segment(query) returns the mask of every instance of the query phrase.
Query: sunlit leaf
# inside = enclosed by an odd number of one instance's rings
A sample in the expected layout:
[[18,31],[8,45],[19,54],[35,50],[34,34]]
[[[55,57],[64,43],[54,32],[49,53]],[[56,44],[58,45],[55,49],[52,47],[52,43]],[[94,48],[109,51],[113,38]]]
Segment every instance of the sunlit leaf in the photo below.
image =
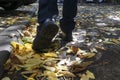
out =
[[24,63],[26,64],[20,65],[18,66],[27,70],[31,70],[39,67],[39,65],[43,65],[41,63],[43,62],[39,59],[29,59]]
[[90,79],[86,76],[88,75],[83,74],[82,75],[80,80],[88,80]]
[[27,79],[28,80],[35,80],[34,77],[38,74],[34,73],[30,75]]
[[83,58],[81,59],[87,58],[91,58],[95,56],[95,53],[87,53],[85,54],[78,54],[78,57]]
[[44,76],[48,76],[48,80],[60,80],[56,77],[56,73],[55,73],[51,71],[44,71],[44,75],[43,73]]
[[40,58],[42,57],[38,54],[33,54],[32,57],[35,58]]
[[23,31],[24,36],[28,37],[32,36],[30,32],[28,31]]
[[34,38],[30,37],[23,37],[22,39],[24,43],[32,43]]
[[43,66],[45,68],[50,71],[51,71],[55,72],[56,70],[56,68],[55,67]]
[[50,53],[44,53],[44,56],[47,57],[58,57],[56,53],[48,52]]
[[57,73],[58,76],[62,76],[69,77],[76,77],[75,74],[72,73],[68,71],[61,71]]
[[56,66],[57,70],[60,71],[58,70],[63,71],[67,71],[68,69],[68,67],[63,65],[58,65],[60,66]]
[[91,79],[95,79],[95,77],[93,73],[87,70],[86,73],[87,77]]
[[27,78],[27,80],[36,80],[33,78]]
[[0,80],[12,80],[8,77],[5,77]]
[[85,70],[89,65],[93,63],[93,61],[89,61],[85,62],[81,62],[80,64],[75,64],[71,65],[69,70],[72,72],[79,72]]
[[32,51],[32,44],[28,43],[24,44],[25,48],[26,46],[26,51]]
[[23,49],[23,45],[17,42],[13,41],[12,40],[11,45],[15,50],[18,46],[20,50],[22,47]]
[[68,48],[70,49],[67,50],[67,53],[71,53],[75,54],[81,49],[75,46],[72,46]]
[[112,43],[113,42],[120,45],[120,41],[116,39],[112,39]]

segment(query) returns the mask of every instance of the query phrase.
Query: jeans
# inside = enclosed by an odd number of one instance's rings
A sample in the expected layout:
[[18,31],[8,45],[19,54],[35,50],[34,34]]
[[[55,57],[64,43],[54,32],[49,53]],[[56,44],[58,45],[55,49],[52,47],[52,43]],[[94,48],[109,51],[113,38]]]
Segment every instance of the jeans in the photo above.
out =
[[[61,20],[60,21],[60,26],[62,31],[65,32],[70,32],[74,29],[75,25],[74,18],[76,16],[77,12],[77,0],[64,0],[63,4],[63,8],[62,15],[63,16]],[[44,22],[47,18],[51,18],[55,15],[58,15],[58,11],[57,0],[39,0],[39,4],[38,17],[38,23],[40,23]]]

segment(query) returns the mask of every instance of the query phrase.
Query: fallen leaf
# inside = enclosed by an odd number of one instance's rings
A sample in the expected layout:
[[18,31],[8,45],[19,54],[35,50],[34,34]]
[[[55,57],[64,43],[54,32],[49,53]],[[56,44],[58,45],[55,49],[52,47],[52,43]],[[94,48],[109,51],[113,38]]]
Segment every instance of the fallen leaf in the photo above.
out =
[[0,80],[12,80],[8,77],[5,77]]
[[76,77],[74,74],[68,71],[61,71],[57,73],[58,76],[62,76],[69,77]]
[[30,75],[27,80],[35,80],[34,77],[38,74],[34,73]]
[[82,75],[80,80],[88,80],[90,79],[86,76],[88,75],[83,74]]
[[116,39],[111,39],[112,41],[113,42],[119,45],[120,45],[120,41]]
[[95,77],[93,73],[87,70],[86,73],[87,77],[91,79],[95,79]]
[[47,57],[57,57],[59,56],[55,53],[50,52],[48,53],[44,53],[44,56]]
[[36,80],[33,78],[27,78],[27,80]]
[[89,65],[93,63],[93,61],[88,61],[86,62],[82,62],[79,64],[72,64],[69,69],[71,72],[79,72],[85,70]]
[[84,54],[78,54],[78,57],[82,59],[89,58],[91,58],[95,56],[95,53],[88,53]]
[[60,80],[56,77],[56,73],[51,71],[46,71],[48,70],[44,71],[44,74],[43,75],[48,77],[48,80]]
[[56,68],[55,67],[43,66],[44,68],[50,71],[51,71],[55,72],[56,70]]

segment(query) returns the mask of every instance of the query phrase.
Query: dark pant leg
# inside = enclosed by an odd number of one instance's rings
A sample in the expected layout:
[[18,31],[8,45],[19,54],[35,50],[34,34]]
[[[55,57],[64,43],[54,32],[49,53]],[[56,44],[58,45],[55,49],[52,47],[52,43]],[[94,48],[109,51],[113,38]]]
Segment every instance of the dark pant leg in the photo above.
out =
[[60,26],[62,31],[66,33],[67,33],[71,32],[74,28],[75,26],[74,17],[76,16],[77,12],[77,0],[64,0],[63,5],[63,17],[60,21]]
[[38,23],[44,22],[47,18],[51,18],[55,15],[58,15],[57,0],[39,0],[39,4],[38,17]]

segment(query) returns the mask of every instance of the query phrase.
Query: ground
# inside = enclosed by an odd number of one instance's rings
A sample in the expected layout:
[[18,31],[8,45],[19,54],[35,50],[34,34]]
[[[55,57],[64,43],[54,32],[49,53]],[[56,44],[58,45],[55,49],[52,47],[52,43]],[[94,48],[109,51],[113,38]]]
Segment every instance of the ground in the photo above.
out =
[[[77,24],[75,29],[73,32],[73,37],[75,42],[79,43],[79,45],[76,45],[83,49],[88,49],[86,48],[93,50],[97,45],[97,55],[95,58],[95,63],[88,67],[88,69],[94,73],[96,78],[96,80],[119,80],[120,78],[119,74],[120,74],[120,54],[119,55],[120,51],[120,11],[119,9],[120,5],[100,4],[95,4],[89,3],[91,4],[79,4],[78,7],[78,11],[77,16],[75,19]],[[9,12],[3,11],[1,11],[0,14],[0,36],[4,37],[6,35],[1,35],[3,31],[10,27],[9,26],[18,24],[19,22],[17,23],[12,19],[14,21],[10,22],[11,17],[13,18],[25,15],[29,16],[27,11],[22,11],[22,14],[14,14],[17,13],[21,13],[21,11],[13,11],[14,15],[9,14]],[[61,12],[62,8],[63,7],[59,6],[60,14],[61,16]],[[101,49],[101,47],[102,45],[105,49]],[[26,19],[28,18],[22,17],[22,19]],[[6,22],[5,22],[7,19],[7,25]],[[14,23],[12,24],[8,24],[10,23]],[[2,14],[5,13],[4,15]],[[99,45],[100,47],[98,47]],[[75,80],[77,80],[76,78]]]

